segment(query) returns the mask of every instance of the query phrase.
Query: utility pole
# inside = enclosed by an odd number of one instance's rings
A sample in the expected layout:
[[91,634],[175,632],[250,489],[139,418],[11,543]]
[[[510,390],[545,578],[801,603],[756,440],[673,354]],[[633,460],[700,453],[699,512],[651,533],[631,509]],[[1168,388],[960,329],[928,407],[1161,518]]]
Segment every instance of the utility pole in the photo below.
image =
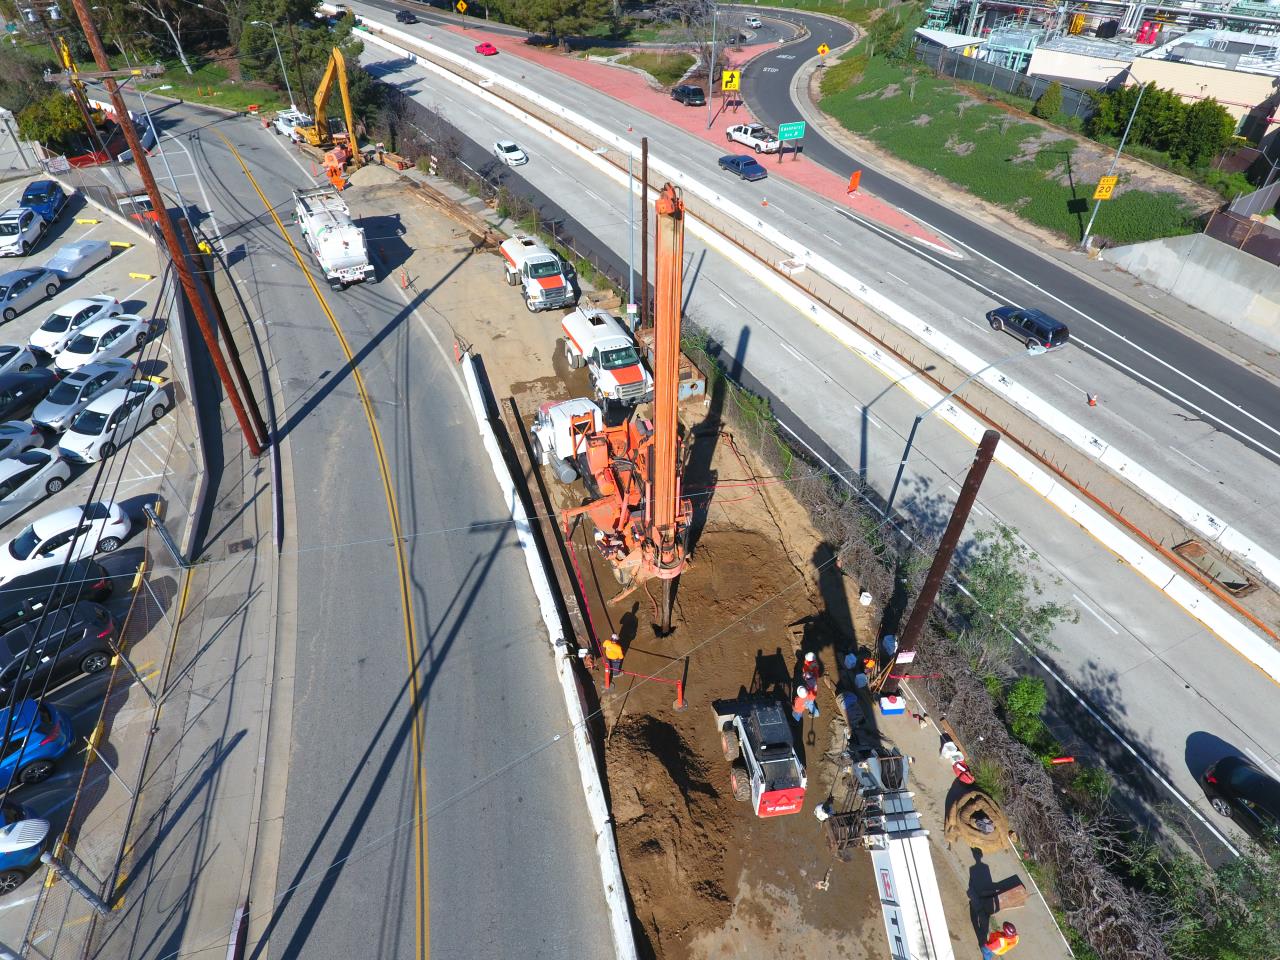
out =
[[256,457],[262,453],[266,437],[260,439],[253,427],[243,401],[236,389],[215,337],[208,313],[181,245],[172,219],[168,216],[163,198],[147,161],[147,157],[131,121],[128,110],[113,76],[104,46],[89,12],[86,0],[72,1],[99,70],[105,72],[104,83],[120,121],[120,127],[133,153],[136,167],[144,185],[152,207],[159,214],[157,221],[171,260],[187,300],[196,316],[201,333],[227,397],[232,406],[251,454]]
[[996,430],[986,430],[984,434],[955,505],[950,519],[905,629],[900,634],[897,656],[906,663],[910,661],[902,655],[910,653],[913,657],[916,645],[930,614],[972,508],[1001,436]]
[[707,129],[711,128],[713,121],[713,95],[715,78],[714,77],[716,58],[715,50],[716,46],[716,26],[718,15],[718,4],[713,0],[712,7],[712,26],[710,50],[710,58],[707,66],[708,86],[706,95],[707,109]]
[[634,154],[629,151],[628,156],[628,226],[629,248],[628,271],[628,298],[627,305],[629,325],[633,331],[639,326],[638,318],[629,315],[634,311],[636,302],[634,286],[635,276],[635,197],[634,164]]
[[259,20],[249,21],[253,25],[257,25],[268,26],[276,49],[279,64],[289,98],[291,109],[297,109],[280,48],[273,25],[268,22]]
[[294,25],[290,21],[288,28],[291,44],[294,64],[304,99],[304,107],[311,102],[312,96],[307,85],[300,65],[297,40]]
[[650,321],[649,287],[648,278],[648,213],[649,209],[648,198],[648,137],[642,137],[641,144],[641,300],[640,328],[646,328]]
[[[1112,162],[1106,176],[1112,176],[1118,164],[1122,151],[1135,119],[1141,100],[1146,88],[1145,84],[1139,87],[1139,93]],[[1081,248],[1087,252],[1089,248],[1090,237],[1095,219],[1103,201],[1095,200],[1093,209],[1082,239]]]

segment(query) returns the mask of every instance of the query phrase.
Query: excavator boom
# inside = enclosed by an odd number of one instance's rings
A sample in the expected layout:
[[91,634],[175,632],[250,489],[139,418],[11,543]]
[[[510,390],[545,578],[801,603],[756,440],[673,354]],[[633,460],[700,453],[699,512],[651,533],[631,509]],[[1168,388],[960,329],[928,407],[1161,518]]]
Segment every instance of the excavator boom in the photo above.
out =
[[314,99],[313,125],[297,128],[300,135],[312,146],[327,146],[333,142],[328,119],[328,104],[336,81],[343,106],[343,113],[351,155],[350,160],[353,167],[360,167],[360,155],[356,141],[355,126],[349,93],[345,59],[339,48],[333,47]]

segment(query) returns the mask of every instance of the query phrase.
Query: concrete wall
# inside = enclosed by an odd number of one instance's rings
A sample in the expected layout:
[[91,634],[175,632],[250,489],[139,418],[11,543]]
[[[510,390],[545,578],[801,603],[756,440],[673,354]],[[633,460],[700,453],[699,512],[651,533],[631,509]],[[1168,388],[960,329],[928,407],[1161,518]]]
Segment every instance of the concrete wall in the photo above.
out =
[[1242,72],[1219,67],[1143,57],[1137,57],[1130,67],[1130,83],[1146,84],[1153,81],[1158,87],[1172,90],[1188,102],[1212,96],[1239,122],[1273,94],[1275,77],[1266,75]]
[[1041,47],[1034,51],[1027,71],[1029,76],[1045,76],[1055,78],[1068,78],[1105,85],[1129,67],[1129,62],[1110,58],[1096,57],[1060,50],[1045,49]]
[[1274,349],[1280,350],[1280,268],[1265,261],[1201,234],[1163,239],[1105,250],[1104,258],[1133,275],[1173,295]]

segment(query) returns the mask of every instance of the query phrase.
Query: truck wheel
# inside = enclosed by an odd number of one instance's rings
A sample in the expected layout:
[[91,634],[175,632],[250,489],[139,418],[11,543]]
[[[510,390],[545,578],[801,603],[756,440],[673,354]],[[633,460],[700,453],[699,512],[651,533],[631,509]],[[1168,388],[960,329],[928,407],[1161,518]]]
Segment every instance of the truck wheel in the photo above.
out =
[[518,281],[518,276],[509,270],[505,270],[504,274],[506,282],[509,286],[516,286]]
[[536,313],[537,309],[530,298],[526,297],[525,299],[525,303],[527,310],[531,313]]
[[754,151],[756,154],[760,154],[762,152],[761,147],[759,144],[755,144],[754,147]]
[[732,729],[722,731],[721,737],[723,753],[726,761],[732,763],[739,759],[740,753],[740,744],[738,736]]
[[531,436],[530,441],[534,462],[539,465],[546,463],[543,447],[539,437],[536,433]]
[[571,370],[577,370],[582,364],[581,357],[574,352],[566,340],[565,350],[564,351],[567,364]]
[[751,784],[745,766],[736,763],[730,770],[730,780],[734,799],[740,802],[748,801],[751,796]]
[[734,142],[732,134],[726,133],[726,140],[731,143]]

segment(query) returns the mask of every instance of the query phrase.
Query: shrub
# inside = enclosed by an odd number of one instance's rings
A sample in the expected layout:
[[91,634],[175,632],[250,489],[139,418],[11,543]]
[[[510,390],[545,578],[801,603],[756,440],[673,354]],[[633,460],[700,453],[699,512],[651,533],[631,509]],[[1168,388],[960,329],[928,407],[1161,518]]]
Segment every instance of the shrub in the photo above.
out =
[[1036,102],[1032,110],[1033,115],[1043,119],[1054,119],[1061,113],[1063,105],[1063,97],[1061,84],[1055,81],[1050,83],[1045,91]]

